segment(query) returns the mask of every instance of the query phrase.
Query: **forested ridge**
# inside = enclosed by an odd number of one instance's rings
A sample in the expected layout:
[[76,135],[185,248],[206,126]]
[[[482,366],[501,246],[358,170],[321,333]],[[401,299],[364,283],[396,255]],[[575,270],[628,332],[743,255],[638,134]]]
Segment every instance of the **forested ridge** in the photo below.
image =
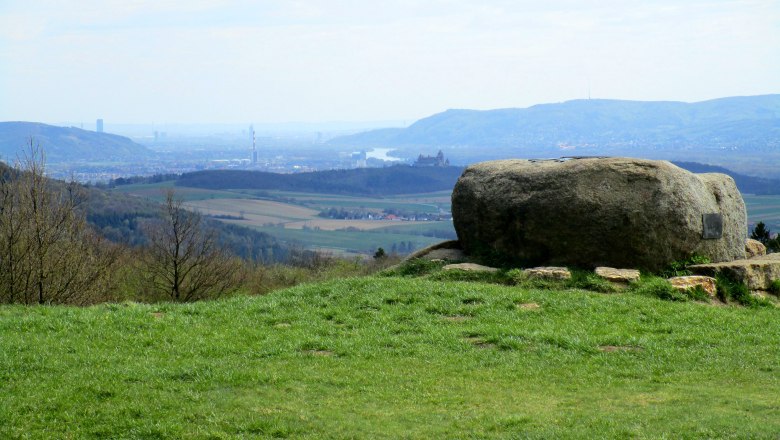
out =
[[332,170],[289,174],[281,174],[268,172],[237,170],[217,170],[201,171],[182,174],[176,181],[176,186],[215,189],[248,189],[294,191],[364,196],[383,196],[451,190],[463,171],[462,167],[413,167],[406,164],[381,168],[368,168],[341,170]]

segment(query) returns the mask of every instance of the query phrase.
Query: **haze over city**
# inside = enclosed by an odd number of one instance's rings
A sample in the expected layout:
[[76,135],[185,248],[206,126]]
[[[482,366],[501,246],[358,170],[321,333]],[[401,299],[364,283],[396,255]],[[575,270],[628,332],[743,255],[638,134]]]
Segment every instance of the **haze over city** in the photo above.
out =
[[412,121],[449,108],[484,109],[525,106],[589,97],[618,99],[700,101],[719,97],[776,93],[780,88],[780,3],[773,0],[719,1],[479,1],[265,1],[261,2],[206,0],[174,1],[11,1],[0,3],[0,120],[25,120],[52,123],[83,121],[93,124],[96,118],[125,123],[221,123],[309,121]]

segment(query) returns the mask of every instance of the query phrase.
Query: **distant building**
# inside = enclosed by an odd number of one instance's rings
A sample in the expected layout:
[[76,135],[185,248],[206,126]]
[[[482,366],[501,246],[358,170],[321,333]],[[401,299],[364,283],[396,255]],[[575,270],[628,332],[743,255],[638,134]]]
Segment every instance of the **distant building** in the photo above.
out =
[[440,149],[436,156],[423,156],[421,153],[418,157],[413,166],[420,167],[444,167],[449,166],[449,160],[444,158],[443,152]]
[[103,133],[104,131],[104,123],[103,119],[97,119],[96,124],[96,131],[99,133]]

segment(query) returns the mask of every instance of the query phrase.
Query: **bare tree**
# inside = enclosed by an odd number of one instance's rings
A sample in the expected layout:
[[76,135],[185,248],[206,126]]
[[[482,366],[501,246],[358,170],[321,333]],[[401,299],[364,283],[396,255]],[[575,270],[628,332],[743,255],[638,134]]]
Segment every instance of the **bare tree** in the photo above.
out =
[[5,167],[0,178],[0,267],[3,272],[0,278],[0,299],[6,302],[37,303],[59,303],[82,304],[90,302],[100,295],[121,251],[119,247],[106,243],[87,224],[84,211],[80,206],[84,198],[83,188],[75,182],[58,182],[45,178],[45,160],[43,152],[31,139],[26,154],[11,168]]
[[220,296],[234,286],[238,267],[226,252],[218,245],[215,231],[204,227],[201,215],[184,208],[181,199],[176,197],[174,190],[168,189],[165,194],[162,218],[147,223],[145,230],[149,241],[145,254],[145,268],[151,288],[159,295],[164,295],[177,302],[187,302]]

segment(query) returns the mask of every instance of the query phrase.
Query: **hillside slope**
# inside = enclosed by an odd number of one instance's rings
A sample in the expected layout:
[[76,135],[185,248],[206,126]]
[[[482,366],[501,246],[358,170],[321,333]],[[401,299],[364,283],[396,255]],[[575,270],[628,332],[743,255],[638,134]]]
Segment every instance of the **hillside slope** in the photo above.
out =
[[138,144],[125,137],[107,133],[99,133],[72,127],[61,127],[32,122],[0,122],[0,157],[4,160],[13,159],[23,153],[31,138],[44,149],[48,162],[105,161],[118,161],[132,159],[136,161],[152,153],[145,146]]
[[563,144],[571,146],[591,146],[629,149],[680,148],[749,148],[756,151],[769,150],[780,147],[780,94],[743,97],[732,97],[694,103],[674,102],[650,102],[594,99],[569,101],[561,103],[536,105],[528,108],[512,108],[481,111],[473,110],[449,110],[420,120],[405,129],[388,129],[371,131],[333,139],[331,143],[340,145],[398,147],[448,147],[529,147],[535,153],[558,148]]
[[310,284],[260,297],[243,297],[193,304],[110,304],[87,308],[0,306],[0,438],[449,438],[775,438],[780,429],[780,309],[753,309],[670,302],[632,294],[600,294],[578,290],[563,291],[401,278],[359,278]]

